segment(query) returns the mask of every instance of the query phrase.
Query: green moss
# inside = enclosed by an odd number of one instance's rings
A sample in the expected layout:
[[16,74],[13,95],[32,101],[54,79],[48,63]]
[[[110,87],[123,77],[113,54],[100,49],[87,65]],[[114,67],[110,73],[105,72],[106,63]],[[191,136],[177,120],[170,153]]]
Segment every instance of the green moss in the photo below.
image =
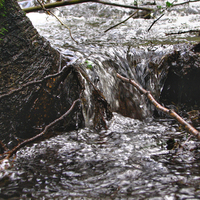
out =
[[0,0],[0,16],[1,16],[5,17],[7,13],[6,10],[5,6],[4,3],[5,5],[5,0]]
[[0,0],[0,7],[1,9],[4,5],[5,0]]
[[0,34],[3,35],[5,35],[5,32],[8,32],[8,30],[4,28],[1,28],[0,30]]
[[[6,11],[5,2],[7,0],[0,0],[0,17],[5,17],[7,13]],[[8,31],[5,26],[4,22],[1,20],[0,21],[0,41],[4,40],[2,39],[2,35],[3,37],[7,31],[8,33]]]

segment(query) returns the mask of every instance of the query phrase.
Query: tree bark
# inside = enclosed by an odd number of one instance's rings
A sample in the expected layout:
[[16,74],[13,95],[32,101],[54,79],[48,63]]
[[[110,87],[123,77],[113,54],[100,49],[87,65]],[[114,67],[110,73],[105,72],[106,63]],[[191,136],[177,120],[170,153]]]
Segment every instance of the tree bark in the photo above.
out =
[[[12,148],[17,145],[22,138],[29,138],[41,132],[42,128],[60,116],[68,110],[75,99],[78,99],[82,90],[82,86],[78,72],[74,68],[69,66],[59,75],[52,77],[47,75],[58,73],[67,63],[67,59],[61,58],[59,52],[54,49],[50,46],[49,42],[39,35],[37,31],[25,14],[20,8],[16,0],[0,0],[0,80],[0,139],[8,148]],[[83,124],[83,119],[80,106],[78,105],[69,117],[57,126],[59,130],[68,130],[76,128],[78,123],[80,128]],[[32,82],[34,84],[28,84]]]

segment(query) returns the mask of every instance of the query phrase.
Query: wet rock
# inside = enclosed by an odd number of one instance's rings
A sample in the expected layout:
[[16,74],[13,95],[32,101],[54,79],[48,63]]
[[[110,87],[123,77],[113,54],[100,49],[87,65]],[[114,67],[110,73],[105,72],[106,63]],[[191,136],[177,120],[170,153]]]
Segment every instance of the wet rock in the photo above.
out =
[[200,87],[199,89],[200,81],[200,63],[199,46],[200,44],[196,44],[198,45],[191,46],[186,49],[182,50],[178,50],[172,53],[166,60],[162,65],[169,65],[169,71],[160,97],[160,101],[166,104],[174,104],[178,106],[184,105],[186,110],[191,110],[196,107],[199,108],[200,104]]

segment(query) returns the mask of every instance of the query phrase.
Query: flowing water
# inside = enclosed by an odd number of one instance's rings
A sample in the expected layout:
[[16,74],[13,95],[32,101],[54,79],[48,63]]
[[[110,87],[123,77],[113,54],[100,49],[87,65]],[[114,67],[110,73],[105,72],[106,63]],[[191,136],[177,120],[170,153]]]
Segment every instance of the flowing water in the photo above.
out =
[[[200,199],[200,159],[199,142],[194,140],[188,143],[184,150],[168,150],[167,140],[174,138],[177,144],[187,139],[188,135],[171,119],[157,120],[151,117],[152,108],[143,97],[134,96],[144,120],[133,119],[114,113],[112,120],[108,122],[108,129],[97,132],[89,127],[89,121],[86,128],[61,134],[41,142],[25,147],[18,152],[12,163],[4,162],[5,170],[0,171],[0,199],[150,199],[155,200]],[[115,97],[115,85],[117,81],[113,74],[112,69],[117,67],[122,74],[136,79],[146,88],[158,95],[163,86],[156,83],[157,78],[147,82],[145,76],[147,63],[151,61],[158,63],[163,55],[178,47],[171,46],[172,43],[180,43],[200,40],[195,34],[189,34],[168,36],[164,34],[181,30],[200,29],[200,3],[196,3],[174,8],[163,16],[152,28],[148,33],[147,30],[154,19],[132,19],[116,28],[104,33],[106,29],[124,19],[131,14],[132,10],[91,3],[56,9],[54,11],[71,30],[74,38],[79,44],[70,39],[68,30],[59,24],[57,20],[43,13],[33,13],[28,15],[39,32],[50,41],[52,45],[60,51],[62,55],[70,59],[70,63],[82,65],[93,82],[98,78],[97,85],[102,91],[113,109],[117,109],[119,102],[114,101]],[[90,61],[92,69],[84,61]]]
[[200,199],[200,172],[199,151],[187,151],[180,153],[173,151],[169,152],[166,148],[166,142],[171,136],[175,136],[180,139],[180,132],[176,132],[175,126],[169,126],[168,122],[159,123],[154,121],[142,122],[138,120],[123,117],[115,113],[113,118],[109,123],[109,127],[107,131],[96,132],[87,128],[63,134],[25,148],[19,151],[11,169],[6,171],[1,182],[5,182],[1,188],[1,198],[7,198],[14,199],[18,197],[22,199]]

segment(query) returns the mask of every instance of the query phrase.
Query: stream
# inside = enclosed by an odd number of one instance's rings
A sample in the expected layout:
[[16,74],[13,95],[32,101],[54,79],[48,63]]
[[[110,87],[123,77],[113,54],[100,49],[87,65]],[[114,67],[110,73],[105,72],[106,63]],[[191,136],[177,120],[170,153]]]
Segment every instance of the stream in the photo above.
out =
[[[11,163],[6,161],[1,164],[8,167],[0,172],[0,199],[60,199],[86,200],[91,199],[107,199],[139,200],[143,199],[154,200],[196,200],[200,199],[200,142],[193,138],[183,150],[174,149],[169,150],[168,140],[174,138],[177,145],[188,139],[188,135],[172,118],[157,119],[152,117],[153,108],[145,98],[138,95],[133,97],[138,104],[138,111],[142,116],[142,120],[127,117],[113,111],[113,118],[107,122],[108,130],[97,131],[91,128],[90,115],[85,114],[86,124],[85,128],[64,133],[37,143],[29,145],[19,150]],[[102,5],[97,3],[87,3],[53,9],[54,13],[70,28],[73,36],[77,43],[70,38],[68,30],[64,27],[53,17],[42,12],[26,14],[40,34],[50,41],[51,45],[60,51],[62,56],[68,58],[70,64],[81,64],[91,79],[103,93],[113,110],[117,110],[119,102],[115,101],[115,86],[117,79],[113,75],[112,67],[117,65],[122,74],[138,80],[146,88],[150,90],[156,95],[162,90],[162,85],[157,85],[153,78],[148,83],[144,77],[147,67],[147,63],[151,61],[159,63],[162,56],[176,49],[181,48],[178,44],[187,43],[195,43],[200,41],[200,37],[195,33],[189,33],[167,36],[165,33],[200,29],[200,2],[170,8],[165,14],[152,28],[148,33],[147,31],[154,19],[131,18],[125,23],[105,33],[104,30],[126,18],[135,11],[118,7]],[[115,2],[130,4],[134,2],[124,0]],[[137,67],[133,70],[131,64],[136,62]],[[158,5],[165,5],[164,1],[157,1]],[[85,95],[90,92],[86,89]],[[89,61],[91,68],[87,67]],[[158,18],[160,13],[155,13]]]

